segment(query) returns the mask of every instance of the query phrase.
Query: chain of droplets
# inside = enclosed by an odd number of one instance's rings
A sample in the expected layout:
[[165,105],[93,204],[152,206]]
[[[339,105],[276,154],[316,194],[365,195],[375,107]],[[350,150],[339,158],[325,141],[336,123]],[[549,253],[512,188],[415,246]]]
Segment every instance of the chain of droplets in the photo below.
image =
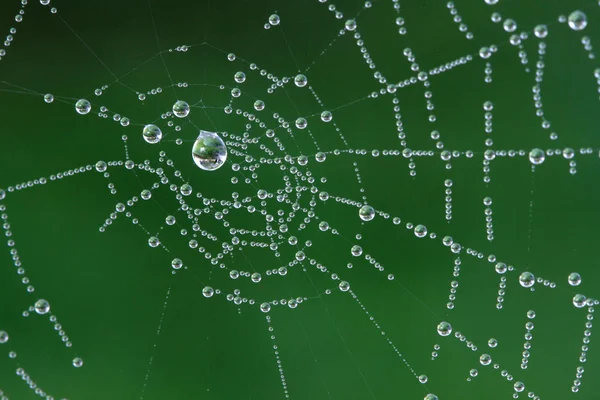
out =
[[286,378],[279,353],[278,347],[275,341],[276,337],[274,333],[274,329],[271,322],[271,316],[266,314],[265,318],[268,326],[268,330],[271,334],[270,338],[273,342],[273,348],[277,366],[280,376],[281,383],[285,397],[285,398],[289,398],[289,395]]
[[[15,372],[17,376],[21,378],[21,379],[33,392],[37,397],[44,398],[47,400],[52,400],[55,398],[48,394],[40,387],[38,385],[31,377],[24,368],[18,367]],[[67,399],[62,399],[65,400]]]
[[529,310],[527,313],[527,318],[531,320],[525,324],[526,332],[524,336],[525,340],[523,347],[524,349],[522,353],[521,369],[527,369],[530,356],[531,342],[533,340],[533,336],[532,332],[535,326],[534,325],[533,320],[536,316],[535,310]]
[[398,27],[398,33],[401,35],[405,35],[407,32],[407,28],[403,25],[405,24],[405,20],[400,15],[400,5],[399,0],[393,0],[393,8],[395,9],[397,17],[396,16],[395,22]]
[[[580,304],[584,303],[589,306],[588,308],[588,312],[586,316],[585,331],[584,329],[581,351],[582,349],[579,359],[579,363],[585,363],[587,358],[587,353],[589,349],[590,337],[592,333],[592,322],[594,315],[595,310],[592,304],[598,304],[598,301],[590,301],[586,298],[585,303],[580,295],[576,295],[574,299],[574,303],[578,308]],[[576,369],[576,377],[571,388],[572,392],[578,392],[579,388],[581,384],[581,380],[583,376],[584,369],[583,365],[579,365]]]
[[491,209],[492,202],[492,198],[488,196],[483,199],[483,203],[485,207],[484,211],[486,223],[486,234],[487,240],[491,242],[494,240],[493,219],[492,214],[493,216],[492,207]]
[[405,149],[407,148],[406,135],[404,131],[403,123],[401,119],[399,100],[395,95],[392,101],[394,105],[393,107],[395,122],[397,133],[398,138],[400,141],[400,145]]
[[447,179],[444,181],[445,191],[444,189],[445,197],[445,218],[449,223],[452,219],[452,190],[453,182],[451,179]]
[[[496,300],[496,308],[500,311],[503,307],[504,298],[506,294],[506,283],[507,279],[505,276],[501,276],[500,279],[497,299]],[[506,263],[498,262],[495,267],[496,272],[499,274],[504,274],[507,270],[512,271],[514,267],[510,266],[506,266]]]
[[[544,61],[544,57],[546,49],[546,44],[543,40],[538,43],[538,61],[536,64],[536,79],[535,77],[536,83],[533,87],[533,95],[534,105],[536,109],[536,114],[540,119],[541,124],[542,128],[546,129],[550,129],[550,124],[544,117],[543,104],[542,100],[541,85],[543,81],[543,70],[545,66]],[[550,133],[550,138],[554,140],[558,138],[558,135],[554,132]]]
[[449,301],[446,305],[447,309],[452,310],[455,306],[454,302],[456,298],[457,289],[459,285],[458,279],[460,275],[460,267],[462,262],[460,257],[456,257],[454,261],[453,273],[453,277],[457,279],[452,280],[450,284],[450,293],[448,297]]
[[[460,341],[465,343],[467,348],[474,352],[478,350],[477,344],[467,339],[465,335],[458,331],[456,331],[453,336]],[[492,365],[494,370],[499,370],[501,366],[497,363],[492,364],[492,358],[490,354],[486,353],[482,353],[479,358],[479,361],[482,366],[487,366]],[[514,392],[513,394],[513,398],[517,398],[519,393],[523,392],[525,389],[525,384],[521,381],[516,381],[513,385]],[[500,373],[502,377],[506,378],[506,380],[510,382],[514,380],[513,376],[506,370],[502,370]],[[536,400],[540,400],[540,397],[530,390],[528,393],[528,397]],[[497,346],[497,341],[493,338],[488,341],[489,347],[493,348]],[[470,369],[470,376],[474,377],[478,375],[478,369]]]
[[[25,10],[29,0],[21,0],[21,6],[18,12],[15,14],[14,19],[15,23],[20,23],[24,20]],[[9,47],[12,43],[17,32],[17,28],[11,27],[9,30],[9,34],[5,37],[4,46]],[[0,60],[6,56],[7,52],[6,48],[0,48]],[[40,0],[41,5],[50,5],[50,0]],[[52,14],[57,14],[57,9],[53,6],[50,10]]]
[[584,36],[581,38],[581,42],[584,47],[584,49],[587,53],[589,59],[595,59],[595,53],[591,50],[593,50],[593,48],[591,44],[591,40],[588,36]]
[[[429,76],[427,72],[421,70],[419,65],[411,48],[404,48],[403,54],[407,57],[407,61],[411,63],[411,71],[417,73],[417,80],[423,83],[425,90],[424,95],[426,99],[426,108],[429,112],[428,121],[434,123],[437,119],[434,113],[435,106],[431,100],[433,95],[431,91],[427,89],[430,87],[430,83],[428,79]],[[409,158],[410,176],[416,176],[416,165],[413,158]],[[433,131],[431,137],[435,140],[439,139],[439,131]],[[443,149],[443,143],[439,140],[436,145],[437,149]],[[400,144],[404,143],[402,147],[406,148],[407,144],[404,139]],[[388,85],[388,91],[391,89]],[[400,121],[399,117],[397,121]]]
[[441,347],[439,344],[434,344],[432,353],[431,354],[431,359],[432,361],[436,360],[439,355],[438,351],[442,348]]
[[[354,170],[359,186],[359,190],[362,195],[362,200],[365,204],[367,200],[367,198],[365,192],[365,191],[360,173],[360,170],[358,166],[358,165],[357,161],[353,162]],[[374,153],[373,156],[377,156],[374,154],[380,152],[377,150],[373,150]]]
[[453,22],[459,25],[459,30],[460,32],[465,34],[466,39],[473,39],[474,37],[473,33],[469,31],[467,26],[463,21],[462,23],[462,18],[458,13],[458,11],[456,7],[452,1],[448,1],[446,5],[449,11],[451,16],[453,17]]
[[484,82],[486,83],[490,83],[493,81],[492,76],[492,71],[493,73],[492,67],[490,62],[486,62],[485,64],[484,75]]

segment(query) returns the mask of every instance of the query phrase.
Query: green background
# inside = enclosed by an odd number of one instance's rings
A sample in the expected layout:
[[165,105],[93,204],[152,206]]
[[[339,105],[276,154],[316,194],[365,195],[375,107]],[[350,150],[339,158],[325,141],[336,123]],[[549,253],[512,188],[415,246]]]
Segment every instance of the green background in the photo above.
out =
[[[439,157],[416,157],[416,178],[409,177],[407,158],[369,155],[372,149],[400,149],[390,95],[363,99],[381,88],[349,33],[334,40],[346,19],[356,16],[364,3],[351,0],[335,3],[345,16],[339,20],[318,1],[149,1],[56,2],[57,14],[31,0],[22,23],[13,21],[19,2],[5,0],[0,6],[0,31],[19,30],[0,65],[2,123],[0,141],[0,184],[3,188],[101,161],[126,160],[121,135],[127,135],[130,158],[165,168],[174,183],[172,170],[157,160],[162,149],[196,191],[209,198],[231,200],[231,192],[254,197],[257,186],[273,192],[283,187],[283,172],[274,164],[260,166],[256,186],[246,185],[230,164],[244,160],[230,150],[229,163],[214,173],[197,170],[189,153],[198,128],[243,136],[247,119],[222,112],[232,87],[239,86],[244,94],[233,105],[258,115],[271,128],[277,127],[274,111],[289,121],[307,115],[310,132],[295,130],[294,140],[280,127],[277,134],[291,156],[307,155],[316,186],[333,196],[361,202],[363,193],[376,209],[402,218],[400,227],[379,215],[371,223],[360,223],[356,205],[318,201],[314,210],[319,219],[298,230],[304,214],[298,211],[287,235],[296,235],[307,256],[328,267],[328,274],[309,264],[292,266],[285,277],[266,277],[264,271],[288,264],[298,249],[282,243],[280,260],[267,250],[247,247],[224,258],[226,269],[216,267],[188,246],[178,229],[192,229],[167,186],[155,191],[152,201],[138,203],[130,210],[151,233],[160,230],[167,214],[177,215],[179,226],[163,228],[159,237],[172,253],[147,246],[148,235],[122,214],[102,234],[98,229],[116,207],[155,182],[157,177],[116,167],[108,168],[118,194],[111,195],[102,174],[93,171],[8,194],[4,202],[16,247],[35,292],[27,294],[6,247],[0,258],[0,327],[11,336],[0,348],[0,389],[11,399],[37,398],[15,372],[20,366],[54,399],[284,399],[265,314],[245,303],[240,309],[224,297],[235,289],[258,302],[301,296],[309,298],[296,309],[274,306],[270,314],[291,399],[422,399],[429,391],[443,399],[506,399],[515,391],[499,370],[506,369],[527,388],[543,399],[598,398],[600,359],[593,334],[580,392],[571,393],[585,328],[586,310],[573,308],[572,296],[580,292],[596,299],[600,291],[597,254],[598,226],[598,86],[592,74],[599,61],[588,59],[580,39],[585,34],[598,44],[600,11],[595,1],[503,1],[492,7],[479,0],[454,1],[459,13],[475,37],[466,41],[443,2],[417,1],[401,3],[408,34],[398,35],[391,1],[377,1],[357,18],[359,30],[378,69],[392,83],[417,75],[401,52],[409,46],[424,71],[470,54],[474,61],[430,78],[437,121],[430,124],[421,83],[397,91],[409,149],[436,150],[428,133],[438,128],[446,149],[476,152],[475,157],[453,159],[451,171]],[[534,72],[526,73],[500,24],[489,21],[492,10],[512,18],[532,37],[523,43],[533,70],[537,61],[537,41],[530,32],[538,22],[550,25],[541,100],[552,130],[542,129],[533,105]],[[515,266],[515,272],[509,273],[503,311],[495,310],[499,279],[491,263],[463,253],[455,310],[446,309],[455,257],[440,241],[446,234],[468,247]],[[493,149],[576,148],[577,174],[570,175],[567,159],[554,155],[532,173],[527,157],[498,158],[491,163],[491,184],[483,184],[482,154],[486,137],[494,139]],[[288,85],[271,96],[265,92],[271,82],[248,68],[252,62],[281,78],[308,69],[307,78],[349,144],[347,148],[333,126],[319,121],[320,106],[307,89]],[[66,349],[46,315],[21,316],[39,298],[47,299],[74,346]],[[220,240],[198,239],[214,256],[230,238],[222,223],[206,213],[199,218],[202,227]],[[196,105],[178,133],[159,118],[178,98]],[[233,227],[264,230],[264,217],[234,209],[227,217]],[[528,370],[520,369],[528,309],[537,313]],[[573,32],[556,18],[578,8],[585,10],[590,23],[584,32]],[[552,290],[537,283],[535,293],[518,286],[518,272],[528,270],[558,285]],[[445,319],[479,347],[475,353],[454,337],[439,337],[435,326]],[[493,83],[484,85],[484,63],[477,55],[480,46],[497,44],[500,50],[491,58]],[[142,125],[156,120],[167,135],[154,147],[141,140]],[[492,196],[495,241],[486,241],[483,199]],[[448,224],[444,218],[444,179],[453,179],[453,220]],[[229,269],[264,272],[261,284],[228,279]],[[323,164],[313,161],[318,146],[321,151],[368,149],[368,155],[330,153]],[[485,134],[482,104],[488,99],[494,103],[492,135]],[[429,382],[422,386],[385,339],[393,341],[416,374],[427,374]],[[418,239],[405,223],[423,224],[438,237]],[[92,113],[77,115],[73,104],[81,97],[92,101]],[[338,290],[332,272],[350,282],[355,298]],[[256,124],[248,133],[282,155]],[[479,354],[488,352],[501,369],[479,366]],[[569,287],[566,277],[575,270],[584,278],[580,288]],[[281,16],[281,25],[265,31],[263,25],[274,11]],[[292,208],[271,198],[266,206],[271,214]],[[160,87],[164,92],[140,102],[135,93]],[[208,300],[200,293],[205,284],[223,291]],[[176,256],[188,267],[173,276],[170,263]],[[326,220],[341,236],[319,231],[318,220]],[[133,120],[126,129],[111,119],[115,112]],[[249,79],[241,86],[232,81],[235,71],[245,71]],[[260,113],[252,110],[254,99],[263,99],[268,107]],[[245,151],[256,158],[266,156],[255,143]],[[386,269],[380,273],[364,258],[367,253]],[[351,257],[350,246],[361,244],[364,257]],[[309,208],[310,195],[304,191],[298,203]],[[53,93],[58,100],[45,105],[42,94]],[[76,355],[85,360],[82,369],[70,365]],[[478,377],[466,382],[470,368],[479,368]],[[494,350],[485,345],[490,336],[500,341]],[[103,104],[110,110],[106,119],[96,115]],[[593,155],[579,155],[580,147],[594,148]],[[430,360],[435,343],[441,346],[437,359]],[[187,52],[167,51],[182,45],[191,46]],[[357,181],[353,163],[357,161],[362,184]],[[99,98],[93,89],[110,85]],[[230,51],[239,57],[234,63],[225,58]],[[549,140],[550,131],[557,131],[559,140]],[[195,197],[189,204],[204,208]]]

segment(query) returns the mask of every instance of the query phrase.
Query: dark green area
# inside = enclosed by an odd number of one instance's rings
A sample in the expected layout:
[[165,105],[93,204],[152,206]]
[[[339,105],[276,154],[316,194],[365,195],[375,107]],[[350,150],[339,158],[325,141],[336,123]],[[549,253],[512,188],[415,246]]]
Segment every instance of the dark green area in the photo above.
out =
[[[596,399],[600,390],[600,352],[592,334],[580,392],[571,394],[585,329],[586,311],[571,305],[576,292],[599,299],[598,238],[599,92],[593,73],[600,63],[588,57],[581,40],[587,34],[593,46],[600,47],[600,6],[593,0],[501,0],[493,7],[480,0],[455,0],[458,13],[475,37],[466,41],[444,2],[420,0],[402,2],[400,12],[409,34],[398,36],[392,1],[377,0],[368,11],[356,0],[335,1],[344,18],[338,19],[318,0],[268,1],[145,1],[55,1],[58,14],[30,0],[22,23],[13,21],[21,2],[6,0],[0,6],[0,33],[14,26],[18,31],[0,63],[0,186],[4,188],[103,161],[125,161],[122,135],[128,135],[127,149],[132,160],[165,168],[174,183],[173,169],[158,160],[161,149],[194,189],[209,198],[231,200],[234,191],[242,198],[283,188],[283,172],[277,164],[262,164],[251,186],[230,165],[245,165],[244,156],[267,157],[254,143],[244,149],[229,145],[228,163],[215,172],[201,171],[192,161],[191,148],[200,128],[242,138],[249,120],[240,115],[223,113],[233,87],[243,89],[233,106],[258,115],[278,136],[292,158],[305,154],[316,186],[330,194],[329,202],[316,201],[316,218],[299,231],[304,214],[298,210],[287,234],[298,236],[298,247],[281,244],[281,258],[266,249],[247,247],[224,258],[225,270],[188,247],[192,228],[169,187],[161,186],[149,201],[140,201],[130,210],[149,232],[157,234],[170,251],[148,247],[148,235],[122,214],[102,233],[98,230],[117,205],[151,187],[158,178],[136,168],[137,176],[123,167],[108,167],[118,194],[110,195],[107,180],[95,170],[11,193],[3,201],[25,274],[18,276],[7,245],[0,254],[0,330],[7,330],[11,339],[0,347],[0,389],[12,400],[39,398],[14,371],[22,367],[41,388],[56,399],[144,399],[268,400],[284,398],[272,344],[277,344],[291,400],[421,399],[430,391],[442,400],[510,398],[514,381],[525,381],[524,400],[530,390],[543,399]],[[372,76],[377,70],[394,83],[416,75],[402,51],[410,47],[423,71],[472,54],[473,61],[430,78],[437,122],[429,123],[422,83],[397,90],[408,148],[437,151],[429,132],[439,130],[446,149],[475,152],[474,158],[455,158],[449,171],[439,156],[415,158],[417,177],[410,177],[407,158],[392,156],[371,157],[371,150],[401,149],[390,95],[363,99],[383,87]],[[497,149],[576,149],[577,174],[572,175],[563,156],[550,156],[533,174],[527,157],[497,158],[491,163],[491,184],[483,183],[483,153],[488,135]],[[532,90],[538,42],[531,33],[539,22],[549,25],[542,92],[543,109],[553,129],[543,129],[535,112]],[[555,290],[536,283],[534,293],[519,286],[517,272],[509,273],[503,310],[495,308],[500,277],[486,258],[490,256],[558,284]],[[490,20],[492,10],[514,19],[531,38],[523,42],[532,72],[526,73],[508,34]],[[463,253],[455,310],[446,309],[456,256],[440,243],[444,235],[487,256],[483,260]],[[319,105],[308,90],[290,84],[270,95],[265,92],[272,82],[258,73],[262,69],[281,78],[303,71],[325,107]],[[198,242],[215,256],[231,237],[221,221],[203,213],[200,227],[218,237],[216,242],[199,235]],[[46,316],[21,316],[39,298],[47,299],[74,346],[66,348]],[[357,16],[358,29],[378,69],[370,70],[350,33],[335,39],[345,20]],[[233,208],[226,217],[234,227],[264,230],[265,216]],[[192,105],[189,120],[177,120],[183,129],[178,133],[160,118],[178,98]],[[392,216],[361,224],[357,207],[333,200],[337,197],[361,202],[363,193],[374,208]],[[300,249],[330,271],[324,274],[308,262],[289,268],[286,277],[267,277],[264,272],[287,264]],[[299,296],[310,298],[294,309],[278,306],[271,310],[273,334],[258,307],[260,302]],[[527,311],[537,311],[528,369],[520,369]],[[445,319],[479,347],[475,353],[454,337],[439,337],[435,326]],[[579,7],[590,20],[585,31],[575,32],[556,20]],[[275,112],[291,123],[299,116],[307,117],[309,128],[289,136],[272,117]],[[478,57],[479,48],[493,44],[500,49],[491,59],[493,84],[483,84],[485,61]],[[493,197],[494,242],[486,241],[483,197]],[[150,122],[160,126],[165,136],[159,145],[144,143],[141,128]],[[263,273],[262,283],[228,279],[229,269]],[[452,179],[453,220],[445,221],[444,179]],[[255,123],[249,133],[280,157],[284,155]],[[493,101],[493,134],[485,134],[483,101]],[[235,289],[258,304],[238,307],[224,298]],[[405,223],[424,224],[438,239],[418,239]],[[93,103],[90,115],[77,115],[73,104],[82,97]],[[428,374],[429,382],[422,386],[385,338],[390,339],[416,374]],[[320,122],[322,109],[331,110],[348,148],[332,123]],[[501,369],[479,366],[479,354],[488,352]],[[269,213],[291,210],[291,205],[267,199]],[[584,278],[580,288],[569,287],[566,276],[576,270]],[[350,282],[352,292],[340,293],[332,272]],[[280,15],[282,24],[265,31],[263,26],[274,11]],[[172,258],[180,257],[188,268],[172,275]],[[224,293],[207,300],[201,293],[207,284]],[[368,155],[333,154],[333,150],[366,149]],[[115,112],[132,120],[126,128],[111,119]],[[341,235],[321,232],[317,224],[324,220]],[[236,84],[232,78],[238,70],[247,73],[246,83]],[[307,208],[312,194],[305,190],[297,203]],[[352,244],[361,244],[364,257],[351,257]],[[164,226],[168,214],[176,215],[179,226]],[[264,112],[251,109],[257,98],[266,103]],[[36,291],[27,294],[22,277],[27,276]],[[329,152],[324,163],[314,162],[317,151]],[[386,269],[380,273],[364,256],[372,257]],[[107,106],[109,119],[98,118],[99,106]],[[71,366],[76,355],[85,360],[82,369]],[[499,374],[504,368],[516,378],[510,383]],[[465,381],[471,368],[480,369],[472,382]],[[500,342],[494,350],[485,345],[491,336]],[[52,105],[43,102],[45,92],[57,97]],[[431,360],[434,344],[440,344],[439,358]],[[594,155],[580,155],[581,147],[594,148]],[[196,198],[188,199],[193,207],[205,208]],[[99,98],[93,90],[110,85]],[[191,232],[185,238],[178,233],[183,226]],[[392,224],[395,215],[403,219],[400,227]],[[187,52],[174,51],[180,45],[191,46]],[[557,131],[559,140],[549,140],[550,131]],[[227,62],[230,51],[239,59]],[[160,86],[160,95],[147,94]],[[136,91],[147,93],[142,102]]]

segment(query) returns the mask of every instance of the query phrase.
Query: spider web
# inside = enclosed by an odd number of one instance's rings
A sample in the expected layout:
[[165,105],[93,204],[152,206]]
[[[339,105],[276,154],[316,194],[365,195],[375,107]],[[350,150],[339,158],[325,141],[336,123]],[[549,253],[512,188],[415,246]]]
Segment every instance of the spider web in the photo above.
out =
[[[598,5],[591,2],[530,8],[513,1],[491,1],[400,4],[394,1],[294,2],[287,4],[139,2],[131,5],[14,3],[3,6],[13,16],[1,60],[5,121],[3,141],[1,208],[8,252],[3,265],[0,389],[4,398],[178,398],[287,398],[297,399],[478,398],[593,398],[598,384],[584,377],[599,368],[590,343],[596,294],[594,238],[598,195],[592,185],[599,151],[594,135],[600,73],[593,49]],[[200,131],[216,132],[227,146],[228,159],[217,171],[203,171],[192,162],[191,151]],[[157,144],[144,141],[141,130],[150,123],[160,127],[163,137]],[[172,110],[177,99],[189,103],[189,116],[177,119]],[[91,102],[91,112],[78,116],[75,104],[83,99]]]

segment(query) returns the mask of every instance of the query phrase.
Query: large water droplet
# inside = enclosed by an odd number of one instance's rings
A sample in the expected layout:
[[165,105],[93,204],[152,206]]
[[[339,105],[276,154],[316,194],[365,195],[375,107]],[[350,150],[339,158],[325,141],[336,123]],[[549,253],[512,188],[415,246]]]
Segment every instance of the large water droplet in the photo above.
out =
[[192,156],[195,163],[198,167],[204,170],[211,171],[218,169],[224,164],[227,158],[227,150],[224,142],[217,133],[201,130],[199,135],[194,144],[192,151]]

